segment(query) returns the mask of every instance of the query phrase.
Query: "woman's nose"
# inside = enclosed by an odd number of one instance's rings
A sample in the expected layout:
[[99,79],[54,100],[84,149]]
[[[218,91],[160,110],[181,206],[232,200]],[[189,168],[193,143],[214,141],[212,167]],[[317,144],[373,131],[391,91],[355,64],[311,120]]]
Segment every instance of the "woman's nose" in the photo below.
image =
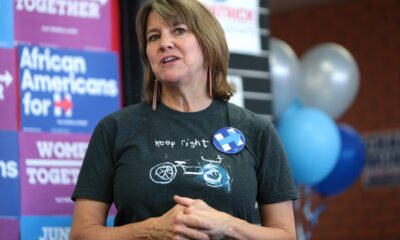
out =
[[172,49],[174,47],[173,38],[170,36],[164,34],[164,35],[161,36],[160,43],[160,49],[163,50]]

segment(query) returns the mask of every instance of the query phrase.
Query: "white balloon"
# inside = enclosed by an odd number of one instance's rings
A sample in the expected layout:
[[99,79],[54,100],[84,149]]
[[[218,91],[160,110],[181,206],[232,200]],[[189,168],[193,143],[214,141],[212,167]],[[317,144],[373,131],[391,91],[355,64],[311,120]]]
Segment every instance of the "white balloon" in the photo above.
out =
[[299,88],[299,94],[300,100],[304,106],[319,108],[335,119],[341,116],[350,106],[354,100],[359,88],[359,80],[360,76],[357,64],[350,52],[340,45],[335,43],[324,43],[316,46],[307,51],[300,59],[300,64],[301,74]]
[[299,71],[299,61],[297,56],[291,47],[285,42],[277,38],[272,37],[270,40],[270,65],[272,85],[273,104],[273,108],[274,114],[279,119],[283,113],[289,106],[297,97],[298,93]]

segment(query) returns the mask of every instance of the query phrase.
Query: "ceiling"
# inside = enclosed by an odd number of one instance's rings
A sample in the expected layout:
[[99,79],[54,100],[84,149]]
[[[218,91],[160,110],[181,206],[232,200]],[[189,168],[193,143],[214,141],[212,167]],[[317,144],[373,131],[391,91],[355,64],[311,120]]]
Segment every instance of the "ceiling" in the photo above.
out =
[[294,10],[316,6],[324,5],[342,2],[346,1],[350,1],[348,0],[268,0],[269,8],[270,10],[274,12],[278,12]]

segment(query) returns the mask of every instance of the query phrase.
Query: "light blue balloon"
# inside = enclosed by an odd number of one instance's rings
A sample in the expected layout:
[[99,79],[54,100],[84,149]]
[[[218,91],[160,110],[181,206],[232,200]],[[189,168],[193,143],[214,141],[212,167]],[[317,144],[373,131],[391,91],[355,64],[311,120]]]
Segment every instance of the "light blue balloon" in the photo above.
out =
[[283,120],[278,125],[278,130],[286,152],[288,157],[294,179],[299,184],[313,185],[324,179],[333,169],[338,159],[341,146],[340,134],[337,126],[332,118],[328,115],[320,110],[312,108],[302,108]]
[[303,107],[299,100],[298,99],[294,99],[291,104],[284,110],[280,117],[278,121],[284,121],[285,118],[289,118],[295,113],[299,110],[303,108]]

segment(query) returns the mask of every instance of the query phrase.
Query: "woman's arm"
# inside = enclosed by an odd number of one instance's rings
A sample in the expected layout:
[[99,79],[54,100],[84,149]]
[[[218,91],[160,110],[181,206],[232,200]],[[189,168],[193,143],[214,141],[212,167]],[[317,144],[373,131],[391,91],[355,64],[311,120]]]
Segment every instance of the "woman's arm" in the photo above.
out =
[[72,227],[70,237],[71,240],[92,240],[90,239],[99,240],[105,239],[110,240],[116,239],[117,240],[124,239],[128,240],[143,239],[203,239],[207,240],[209,239],[208,235],[197,230],[188,228],[182,223],[178,221],[179,215],[183,214],[183,207],[178,205],[174,207],[169,211],[160,217],[150,218],[144,221],[135,223],[127,224],[123,226],[113,227],[106,227],[105,225],[106,219],[110,205],[102,202],[84,199],[77,199],[75,204]]
[[263,239],[261,240],[276,239],[295,240],[296,238],[294,215],[293,212],[292,201],[287,201],[273,204],[261,205],[260,209],[262,225],[261,226],[249,223],[243,220],[234,217],[228,214],[216,210],[207,205],[204,201],[175,196],[174,198],[177,203],[186,206],[184,214],[179,216],[181,222],[185,223],[188,227],[201,229],[208,234],[211,239],[223,239],[254,240]]

